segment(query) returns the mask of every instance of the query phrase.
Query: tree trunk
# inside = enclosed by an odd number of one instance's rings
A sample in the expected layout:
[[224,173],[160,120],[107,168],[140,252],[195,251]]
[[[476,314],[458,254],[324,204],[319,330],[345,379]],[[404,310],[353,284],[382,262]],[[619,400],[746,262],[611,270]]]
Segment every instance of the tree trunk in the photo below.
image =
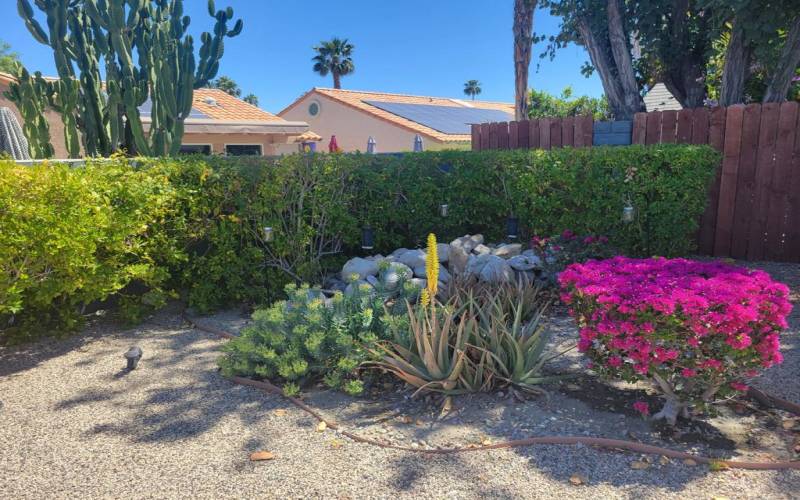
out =
[[719,105],[726,106],[742,103],[744,96],[744,85],[749,73],[751,51],[746,42],[744,31],[740,26],[738,21],[734,20],[729,42],[725,54],[725,59],[723,68],[722,83],[719,98]]
[[535,9],[537,4],[537,0],[515,0],[514,9],[514,21],[513,25],[514,47],[515,87],[515,119],[519,121],[528,119],[528,76],[533,44],[532,35]]
[[601,41],[597,39],[589,27],[587,20],[579,17],[577,25],[581,40],[584,46],[587,50],[592,64],[599,74],[603,88],[611,110],[615,118],[619,120],[626,119],[626,107],[624,101],[622,88],[621,88],[614,72],[613,63],[607,56],[606,45],[601,45]]
[[607,6],[609,41],[615,65],[622,94],[624,109],[624,116],[628,119],[632,118],[635,113],[643,110],[643,101],[636,80],[631,55],[620,9],[619,0],[608,0]]
[[334,89],[341,89],[341,76],[338,72],[334,71],[332,72],[334,84]]
[[781,102],[786,100],[790,85],[796,69],[800,63],[800,16],[793,21],[793,22],[788,34],[776,69],[770,79],[763,101],[766,102]]

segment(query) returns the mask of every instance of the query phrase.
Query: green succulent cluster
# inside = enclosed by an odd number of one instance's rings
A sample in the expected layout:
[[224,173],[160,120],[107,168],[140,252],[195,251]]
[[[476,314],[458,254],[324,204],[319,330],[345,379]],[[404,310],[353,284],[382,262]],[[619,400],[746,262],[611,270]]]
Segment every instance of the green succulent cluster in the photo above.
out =
[[[24,96],[34,92],[60,114],[64,123],[66,146],[71,157],[79,157],[81,142],[86,156],[108,156],[119,149],[143,155],[173,155],[178,152],[184,132],[184,121],[191,113],[193,90],[205,85],[216,76],[224,50],[224,39],[239,35],[244,25],[239,19],[231,29],[227,26],[234,16],[231,8],[217,11],[213,0],[208,1],[208,13],[216,20],[213,33],[204,32],[201,36],[200,61],[196,63],[193,38],[187,34],[191,19],[184,15],[183,0],[35,0],[34,4],[46,17],[47,31],[39,21],[29,0],[17,0],[18,12],[36,41],[52,47],[59,80],[42,83],[37,80],[33,86],[25,78],[12,85],[8,95],[19,107],[27,106]],[[27,139],[33,143],[49,143],[49,134],[39,127],[25,131],[33,133]],[[152,105],[148,131],[138,110],[149,98]],[[38,156],[47,157],[48,150],[33,151]]]
[[404,328],[403,323],[388,318],[383,299],[365,288],[356,290],[349,297],[338,292],[328,299],[318,290],[303,286],[288,285],[285,289],[287,300],[277,302],[267,309],[257,310],[252,316],[253,324],[244,329],[240,337],[229,342],[224,348],[226,355],[218,362],[226,375],[253,376],[285,382],[284,390],[292,395],[299,387],[321,379],[328,387],[342,390],[351,395],[358,395],[365,389],[358,370],[362,363],[370,359],[370,348],[379,341],[389,337],[391,328]]

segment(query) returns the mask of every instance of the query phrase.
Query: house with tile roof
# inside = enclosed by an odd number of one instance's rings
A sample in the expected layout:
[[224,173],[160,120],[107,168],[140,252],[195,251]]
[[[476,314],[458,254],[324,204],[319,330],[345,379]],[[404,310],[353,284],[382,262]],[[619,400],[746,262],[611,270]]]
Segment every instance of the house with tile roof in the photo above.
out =
[[307,122],[312,130],[322,138],[323,147],[327,146],[332,136],[336,136],[339,147],[346,152],[365,151],[370,137],[375,140],[377,152],[397,152],[413,150],[414,139],[418,135],[422,137],[424,149],[469,149],[471,141],[470,124],[475,123],[496,122],[513,120],[514,108],[512,103],[477,101],[449,98],[323,88],[313,88],[301,96],[277,115],[287,120]]
[[[296,139],[307,133],[310,127],[303,121],[289,121],[232,96],[219,89],[202,88],[194,91],[192,110],[191,115],[185,120],[185,132],[182,143],[182,152],[189,153],[240,155],[277,155],[281,147],[290,144],[295,152],[297,148]],[[52,111],[47,111],[46,117],[50,125],[51,140],[56,152],[56,158],[66,158],[67,154],[63,134],[63,126],[60,116]],[[12,109],[21,123],[22,119],[13,103],[8,100],[3,94],[14,79],[12,75],[0,72],[0,107],[8,107]],[[143,124],[147,131],[150,121],[150,105],[148,101],[140,108]]]

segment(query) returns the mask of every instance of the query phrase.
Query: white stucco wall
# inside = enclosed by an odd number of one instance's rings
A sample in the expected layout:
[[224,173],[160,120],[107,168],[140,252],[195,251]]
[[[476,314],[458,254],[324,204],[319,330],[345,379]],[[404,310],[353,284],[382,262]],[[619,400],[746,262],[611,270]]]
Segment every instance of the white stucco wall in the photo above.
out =
[[[377,152],[392,152],[411,151],[416,133],[338,102],[318,93],[312,92],[307,95],[290,109],[280,114],[283,119],[290,121],[303,121],[309,124],[309,129],[324,138],[316,147],[326,151],[332,135],[336,135],[338,145],[346,152],[366,151],[369,135],[377,141]],[[458,147],[435,141],[423,135],[424,148],[428,150]],[[307,109],[313,101],[319,102],[320,110],[316,116],[312,116]],[[285,153],[296,152],[296,148],[281,148],[280,152]]]

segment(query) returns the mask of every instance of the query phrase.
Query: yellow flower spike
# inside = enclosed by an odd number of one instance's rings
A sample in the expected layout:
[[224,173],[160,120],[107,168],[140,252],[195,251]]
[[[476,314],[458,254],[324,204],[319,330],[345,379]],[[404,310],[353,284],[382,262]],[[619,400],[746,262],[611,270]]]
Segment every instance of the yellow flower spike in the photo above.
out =
[[437,248],[437,242],[435,234],[429,233],[427,241],[428,247],[426,257],[426,266],[427,286],[430,298],[434,298],[438,290],[439,262]]
[[429,292],[427,288],[421,290],[420,303],[423,307],[427,307],[430,303],[430,296]]

